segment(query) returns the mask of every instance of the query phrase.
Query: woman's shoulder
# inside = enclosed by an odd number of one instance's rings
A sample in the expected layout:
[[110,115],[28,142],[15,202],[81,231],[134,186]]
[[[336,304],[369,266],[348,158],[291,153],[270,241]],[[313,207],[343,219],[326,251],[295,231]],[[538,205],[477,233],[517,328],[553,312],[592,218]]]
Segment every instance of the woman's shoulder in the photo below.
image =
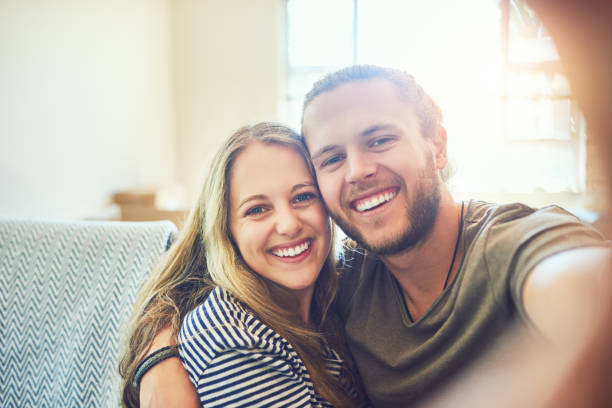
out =
[[210,355],[217,355],[230,350],[238,350],[257,349],[265,352],[286,353],[288,358],[296,353],[287,341],[258,318],[239,300],[224,288],[216,287],[204,302],[185,316],[179,335],[179,348],[191,347],[208,350]]
[[215,287],[210,293],[206,300],[195,309],[187,315],[186,320],[199,317],[204,318],[204,323],[208,325],[231,325],[244,326],[249,324],[254,317],[241,302],[226,289],[219,287]]
[[179,335],[179,352],[189,374],[194,381],[207,377],[216,377],[218,369],[226,369],[228,365],[243,370],[247,367],[260,375],[260,370],[270,371],[272,366],[284,376],[297,377],[306,374],[306,369],[298,355],[288,341],[262,322],[234,296],[226,290],[216,287],[210,294],[207,300],[187,315],[182,325]]
[[181,328],[179,339],[183,342],[201,341],[219,343],[218,345],[230,344],[228,340],[233,340],[233,344],[240,344],[246,347],[252,340],[252,326],[256,324],[256,319],[231,293],[220,287],[215,287],[205,301],[186,315]]

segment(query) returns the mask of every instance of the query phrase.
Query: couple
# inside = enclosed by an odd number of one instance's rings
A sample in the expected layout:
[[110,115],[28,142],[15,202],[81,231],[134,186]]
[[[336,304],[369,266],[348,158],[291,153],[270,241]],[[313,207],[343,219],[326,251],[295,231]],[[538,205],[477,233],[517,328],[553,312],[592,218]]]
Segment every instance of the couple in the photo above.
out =
[[[179,406],[216,406],[359,406],[367,403],[360,384],[374,406],[391,407],[415,404],[456,374],[503,336],[507,327],[517,321],[534,328],[553,342],[581,328],[564,324],[568,317],[586,321],[597,296],[589,292],[600,277],[596,267],[608,254],[598,233],[558,207],[535,210],[521,204],[497,205],[473,201],[456,204],[442,180],[447,163],[446,138],[439,108],[409,74],[375,66],[353,66],[324,77],[305,97],[301,138],[284,126],[267,124],[241,129],[228,140],[215,159],[200,198],[186,226],[143,291],[135,311],[129,347],[120,364],[124,383],[123,402],[129,406],[150,406],[165,399]],[[326,211],[357,244],[344,249],[337,275],[331,255],[332,233]]]

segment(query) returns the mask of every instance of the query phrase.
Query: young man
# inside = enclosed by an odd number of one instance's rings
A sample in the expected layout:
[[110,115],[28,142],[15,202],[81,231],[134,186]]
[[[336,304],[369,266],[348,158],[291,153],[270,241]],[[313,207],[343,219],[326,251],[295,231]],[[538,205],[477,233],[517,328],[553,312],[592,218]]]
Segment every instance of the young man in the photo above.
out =
[[512,322],[518,321],[535,328],[551,341],[558,342],[585,329],[598,304],[597,288],[600,268],[608,254],[598,233],[558,207],[548,207],[537,211],[520,204],[497,205],[474,201],[457,203],[445,186],[442,176],[447,165],[446,136],[439,108],[410,75],[395,70],[372,66],[353,66],[329,75],[316,84],[306,98],[303,115],[303,135],[314,164],[321,193],[331,215],[337,223],[360,246],[345,253],[346,270],[343,274],[337,308],[345,323],[348,342],[373,404],[378,407],[406,406],[419,401],[462,370],[501,337]]

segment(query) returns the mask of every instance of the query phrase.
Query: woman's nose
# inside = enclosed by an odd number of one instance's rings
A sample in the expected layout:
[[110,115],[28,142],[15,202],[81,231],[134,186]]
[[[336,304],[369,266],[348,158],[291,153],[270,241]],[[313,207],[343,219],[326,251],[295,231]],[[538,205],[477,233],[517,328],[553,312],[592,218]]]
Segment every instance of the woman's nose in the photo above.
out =
[[276,228],[277,233],[289,237],[294,237],[300,232],[302,227],[302,223],[300,219],[296,213],[294,209],[282,209],[277,211]]

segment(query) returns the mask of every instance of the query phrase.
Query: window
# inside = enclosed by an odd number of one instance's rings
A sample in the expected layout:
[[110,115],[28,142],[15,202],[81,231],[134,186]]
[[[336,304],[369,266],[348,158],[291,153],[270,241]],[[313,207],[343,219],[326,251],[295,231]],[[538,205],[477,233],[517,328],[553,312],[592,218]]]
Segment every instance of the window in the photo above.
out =
[[466,0],[459,2],[452,0],[407,1],[402,0],[287,0],[288,42],[288,89],[285,121],[299,129],[303,97],[314,81],[326,73],[354,63],[371,63],[399,68],[413,74],[442,109],[448,134],[448,147],[454,174],[449,187],[458,192],[582,192],[585,188],[585,137],[582,117],[571,97],[568,83],[561,70],[554,45],[534,15],[521,0]]

